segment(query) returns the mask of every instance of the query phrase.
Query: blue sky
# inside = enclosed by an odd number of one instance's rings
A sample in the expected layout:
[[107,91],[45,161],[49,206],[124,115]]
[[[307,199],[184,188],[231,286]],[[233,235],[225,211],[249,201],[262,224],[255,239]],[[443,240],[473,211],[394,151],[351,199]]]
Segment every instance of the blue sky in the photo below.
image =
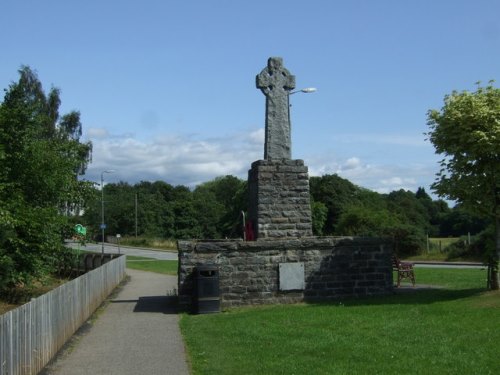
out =
[[192,186],[221,175],[231,174],[245,179],[251,162],[263,158],[265,97],[255,86],[255,77],[265,66],[269,56],[283,56],[285,66],[296,78],[297,88],[316,87],[318,91],[312,94],[297,94],[292,97],[292,157],[304,160],[312,176],[336,173],[359,185],[382,193],[402,188],[414,191],[421,185],[428,190],[438,169],[438,157],[425,137],[427,110],[442,107],[444,95],[454,90],[474,90],[476,81],[498,80],[500,71],[500,2],[495,0],[343,1],[321,0],[183,1],[124,1],[3,0],[0,4],[0,87],[4,88],[17,79],[17,69],[24,64],[36,70],[46,90],[53,85],[61,89],[62,113],[79,109],[84,129],[84,140],[90,139],[94,144],[93,161],[84,177],[98,182],[102,170],[115,169],[115,173],[106,175],[106,181],[162,181]]

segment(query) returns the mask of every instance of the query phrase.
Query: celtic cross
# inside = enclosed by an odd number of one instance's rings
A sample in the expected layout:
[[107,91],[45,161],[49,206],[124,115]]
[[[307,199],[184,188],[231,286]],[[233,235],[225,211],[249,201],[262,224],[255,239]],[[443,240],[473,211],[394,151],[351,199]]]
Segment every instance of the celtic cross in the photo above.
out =
[[295,77],[284,67],[282,58],[276,57],[272,57],[268,59],[268,65],[256,77],[256,85],[266,97],[265,143],[264,159],[291,159],[291,144],[289,106],[289,92],[295,88]]

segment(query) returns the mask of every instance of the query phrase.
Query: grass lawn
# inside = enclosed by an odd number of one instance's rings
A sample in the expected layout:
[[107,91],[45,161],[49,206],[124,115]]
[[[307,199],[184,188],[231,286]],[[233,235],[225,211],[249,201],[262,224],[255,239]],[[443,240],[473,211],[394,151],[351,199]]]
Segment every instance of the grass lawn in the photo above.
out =
[[[413,256],[404,258],[404,259],[415,261],[428,261],[432,260],[437,261],[447,261],[449,255],[446,249],[448,246],[460,240],[460,238],[456,237],[448,237],[446,238],[429,238],[429,251],[424,251],[420,254]],[[455,261],[462,260],[464,259],[453,259]]]
[[153,272],[170,275],[177,275],[178,262],[173,260],[158,260],[150,258],[134,256],[127,256],[126,267],[133,269],[146,271]]
[[443,288],[380,297],[338,301],[334,303],[265,306],[234,309],[220,314],[192,315],[184,314],[181,318],[181,329],[186,342],[194,374],[394,374],[407,373],[430,374],[500,374],[499,346],[500,342],[500,292],[485,292],[486,271],[477,269],[416,268],[417,284],[439,285]]
[[429,240],[431,246],[436,246],[434,247],[439,248],[440,245],[442,249],[443,249],[452,244],[459,241],[461,239],[458,237],[440,237],[442,238],[436,237],[432,238],[432,236]]
[[125,246],[140,247],[156,249],[173,251],[177,251],[177,246],[176,241],[172,240],[156,239],[155,238],[141,237],[136,238],[134,237],[121,237],[120,244]]

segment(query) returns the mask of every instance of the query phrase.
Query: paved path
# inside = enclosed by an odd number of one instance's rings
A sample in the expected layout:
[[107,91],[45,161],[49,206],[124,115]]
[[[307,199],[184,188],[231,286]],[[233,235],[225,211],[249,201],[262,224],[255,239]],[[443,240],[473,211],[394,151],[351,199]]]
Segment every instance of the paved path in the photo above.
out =
[[131,278],[118,295],[114,297],[92,325],[89,331],[82,334],[75,342],[72,349],[60,355],[44,374],[51,375],[104,375],[171,374],[180,375],[189,374],[183,342],[180,331],[173,297],[168,297],[169,292],[176,288],[177,277],[126,269]]

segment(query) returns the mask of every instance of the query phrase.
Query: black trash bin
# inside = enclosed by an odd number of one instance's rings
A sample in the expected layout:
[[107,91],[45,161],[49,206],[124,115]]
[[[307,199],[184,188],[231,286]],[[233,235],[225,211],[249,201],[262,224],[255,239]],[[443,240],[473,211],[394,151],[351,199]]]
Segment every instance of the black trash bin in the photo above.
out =
[[199,314],[212,313],[220,312],[219,274],[218,266],[211,264],[205,264],[203,265],[198,265],[195,269],[195,312]]

